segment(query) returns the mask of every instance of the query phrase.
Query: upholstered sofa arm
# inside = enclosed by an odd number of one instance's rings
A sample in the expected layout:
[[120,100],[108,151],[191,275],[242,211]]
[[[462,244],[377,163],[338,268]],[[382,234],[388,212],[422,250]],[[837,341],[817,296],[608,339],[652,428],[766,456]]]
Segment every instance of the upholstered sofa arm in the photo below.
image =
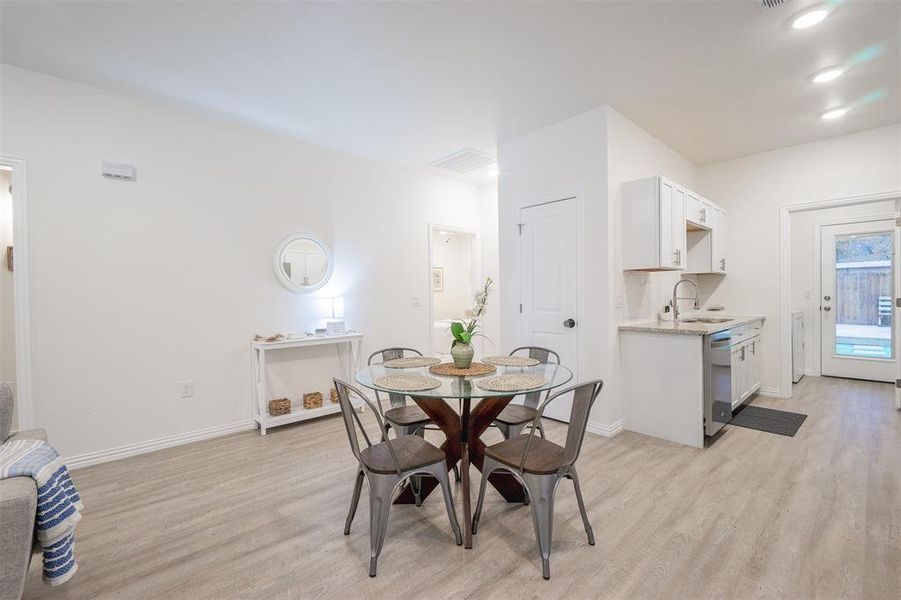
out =
[[33,479],[25,477],[14,477],[0,481],[0,598],[20,598],[33,551],[34,539],[34,524],[37,502],[37,492]]

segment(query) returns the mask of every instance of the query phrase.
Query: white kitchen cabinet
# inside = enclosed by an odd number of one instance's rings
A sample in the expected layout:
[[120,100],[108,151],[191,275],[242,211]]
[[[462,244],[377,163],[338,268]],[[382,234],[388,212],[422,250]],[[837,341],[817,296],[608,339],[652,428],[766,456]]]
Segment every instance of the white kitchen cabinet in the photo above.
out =
[[751,340],[748,344],[748,353],[746,357],[748,364],[748,397],[761,387],[761,373],[760,346],[760,338],[758,337]]
[[733,348],[731,354],[732,394],[732,405],[734,409],[759,389],[761,384],[760,336],[757,336]]
[[712,207],[711,213],[712,221],[711,225],[712,269],[713,273],[725,274],[727,271],[726,249],[728,236],[728,218],[726,212],[716,207]]
[[685,270],[687,266],[686,231],[686,189],[663,177],[651,177],[626,183],[622,188],[623,264],[624,270]]
[[710,203],[698,194],[690,190],[686,190],[686,221],[690,224],[704,228],[711,228],[714,208]]

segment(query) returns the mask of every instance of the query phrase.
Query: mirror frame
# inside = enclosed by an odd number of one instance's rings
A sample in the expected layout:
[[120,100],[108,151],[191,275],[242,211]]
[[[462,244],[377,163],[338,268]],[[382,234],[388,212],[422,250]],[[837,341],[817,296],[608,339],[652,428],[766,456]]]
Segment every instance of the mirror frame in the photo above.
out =
[[[334,268],[334,258],[330,249],[322,240],[311,234],[303,232],[295,232],[285,237],[277,246],[274,255],[274,267],[277,279],[286,288],[296,293],[309,293],[318,290],[327,284],[333,274]],[[285,273],[282,267],[282,255],[288,246],[292,243],[299,240],[308,240],[313,242],[322,248],[326,258],[326,270],[322,280],[314,285],[303,286],[290,279]]]

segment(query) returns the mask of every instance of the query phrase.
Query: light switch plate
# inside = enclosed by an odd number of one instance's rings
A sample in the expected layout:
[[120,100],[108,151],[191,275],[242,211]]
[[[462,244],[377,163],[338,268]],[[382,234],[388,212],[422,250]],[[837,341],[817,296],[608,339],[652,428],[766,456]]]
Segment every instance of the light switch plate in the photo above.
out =
[[416,296],[412,296],[414,297],[411,297],[411,306],[414,307],[421,307],[421,298]]

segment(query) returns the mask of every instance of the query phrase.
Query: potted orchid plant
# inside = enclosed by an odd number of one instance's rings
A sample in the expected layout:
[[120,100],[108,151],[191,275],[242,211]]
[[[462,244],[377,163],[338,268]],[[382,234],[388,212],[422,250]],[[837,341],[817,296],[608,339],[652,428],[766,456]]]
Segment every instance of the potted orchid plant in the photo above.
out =
[[459,321],[454,321],[451,325],[450,331],[454,338],[451,349],[451,354],[455,367],[462,369],[470,368],[475,354],[470,342],[476,337],[488,337],[479,331],[479,319],[483,314],[493,280],[488,276],[483,287],[474,295],[475,307],[465,312],[466,319]]

